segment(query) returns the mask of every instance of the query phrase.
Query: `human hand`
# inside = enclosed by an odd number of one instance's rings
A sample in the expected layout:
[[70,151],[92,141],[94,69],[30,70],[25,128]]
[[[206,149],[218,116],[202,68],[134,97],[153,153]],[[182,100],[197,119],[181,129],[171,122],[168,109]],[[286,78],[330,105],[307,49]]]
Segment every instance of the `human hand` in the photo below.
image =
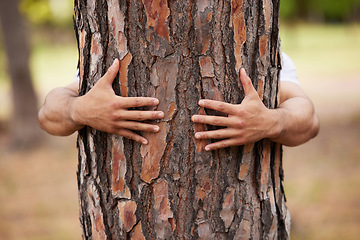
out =
[[70,107],[72,120],[78,124],[91,126],[95,129],[105,132],[117,134],[144,144],[148,143],[147,139],[133,132],[132,130],[154,132],[159,132],[159,127],[154,124],[145,123],[142,121],[161,119],[165,116],[162,111],[151,111],[127,110],[130,108],[148,106],[155,106],[159,104],[159,100],[155,98],[145,97],[122,97],[116,95],[112,87],[112,83],[119,70],[119,62],[117,58],[102,78],[100,78],[93,88],[83,96],[75,98]]
[[220,141],[206,145],[204,150],[209,151],[226,147],[243,145],[256,142],[264,138],[270,138],[275,134],[277,129],[276,126],[276,111],[273,111],[265,107],[261,100],[250,79],[243,68],[240,70],[240,80],[244,88],[245,96],[241,104],[231,104],[218,101],[203,99],[199,101],[199,106],[222,112],[229,115],[226,117],[220,116],[198,115],[194,115],[191,120],[196,123],[208,124],[216,126],[222,126],[227,128],[210,131],[197,132],[194,137],[197,139],[222,139]]

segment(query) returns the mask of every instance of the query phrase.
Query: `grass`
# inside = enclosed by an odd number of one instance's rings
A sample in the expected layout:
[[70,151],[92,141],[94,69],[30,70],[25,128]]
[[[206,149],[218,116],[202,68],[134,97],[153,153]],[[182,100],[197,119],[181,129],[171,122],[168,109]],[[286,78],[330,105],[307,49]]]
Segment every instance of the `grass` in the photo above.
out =
[[[285,148],[284,155],[285,181],[285,189],[292,218],[292,239],[297,240],[332,240],[343,239],[348,240],[357,239],[360,234],[360,180],[359,176],[360,168],[360,93],[360,25],[308,25],[304,24],[293,26],[281,24],[282,49],[291,56],[298,69],[299,79],[303,88],[314,102],[321,125],[321,131],[317,138],[299,147],[293,148]],[[43,239],[57,240],[64,239],[81,239],[78,217],[78,205],[76,183],[76,159],[75,136],[65,138],[47,137],[47,143],[37,149],[23,153],[6,152],[6,136],[0,131],[0,239],[14,240]],[[44,96],[51,88],[66,85],[73,80],[77,59],[75,43],[68,38],[60,42],[51,42],[38,35],[35,39],[31,60],[31,67],[40,102],[44,101]],[[8,119],[10,108],[8,77],[4,73],[4,53],[0,50],[0,121]]]

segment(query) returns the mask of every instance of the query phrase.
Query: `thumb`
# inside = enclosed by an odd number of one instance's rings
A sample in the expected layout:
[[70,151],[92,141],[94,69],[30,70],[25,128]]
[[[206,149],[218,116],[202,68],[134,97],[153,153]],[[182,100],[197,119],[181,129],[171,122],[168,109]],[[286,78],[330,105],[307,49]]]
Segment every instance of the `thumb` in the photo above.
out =
[[102,78],[99,79],[99,83],[100,82],[106,85],[112,85],[113,82],[116,76],[119,71],[119,60],[117,59],[115,59],[113,63],[109,68]]
[[240,73],[240,81],[243,87],[245,95],[246,96],[252,95],[255,91],[256,94],[256,91],[252,83],[250,78],[248,76],[244,68],[241,68]]

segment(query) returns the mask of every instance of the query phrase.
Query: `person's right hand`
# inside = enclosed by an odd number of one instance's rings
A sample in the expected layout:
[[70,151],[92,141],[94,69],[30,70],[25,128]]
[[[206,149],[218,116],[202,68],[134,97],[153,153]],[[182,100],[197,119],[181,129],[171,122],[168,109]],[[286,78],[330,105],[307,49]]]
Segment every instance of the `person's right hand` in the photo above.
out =
[[159,104],[159,100],[155,98],[145,97],[122,97],[116,95],[112,87],[112,83],[119,70],[119,62],[117,58],[115,61],[102,78],[100,78],[93,88],[83,96],[79,97],[72,103],[71,110],[72,119],[78,124],[91,126],[93,128],[98,130],[123,136],[127,138],[132,139],[143,144],[147,144],[148,142],[145,138],[133,132],[132,130],[154,132],[158,132],[160,128],[156,125],[143,122],[143,121],[161,119],[165,116],[162,111],[151,111],[127,110],[130,108],[146,106],[155,106]]

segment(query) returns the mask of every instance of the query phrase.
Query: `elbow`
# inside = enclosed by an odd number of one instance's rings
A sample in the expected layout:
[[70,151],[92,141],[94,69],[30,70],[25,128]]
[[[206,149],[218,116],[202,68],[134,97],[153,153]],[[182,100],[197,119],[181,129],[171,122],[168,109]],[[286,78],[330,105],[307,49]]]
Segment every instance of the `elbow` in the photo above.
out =
[[41,129],[46,132],[52,135],[57,135],[52,131],[51,122],[46,113],[46,111],[43,106],[39,111],[38,114],[38,124]]
[[38,124],[40,128],[46,132],[51,135],[58,136],[67,136],[71,135],[74,131],[69,131],[61,129],[51,120],[51,118],[47,112],[46,108],[44,106],[39,110],[38,115]]
[[44,111],[44,106],[42,107],[41,108],[38,113],[38,124],[41,129],[47,132],[48,132],[46,126],[46,117]]
[[287,141],[281,142],[284,145],[288,147],[296,147],[305,143],[316,137],[318,135],[320,128],[320,126],[318,118],[317,118],[315,114],[311,123],[307,128],[308,129],[302,132],[304,133],[296,135],[290,139],[287,139]]
[[314,115],[313,118],[313,122],[311,130],[311,139],[316,137],[318,134],[320,130],[320,124],[318,119],[316,115]]

